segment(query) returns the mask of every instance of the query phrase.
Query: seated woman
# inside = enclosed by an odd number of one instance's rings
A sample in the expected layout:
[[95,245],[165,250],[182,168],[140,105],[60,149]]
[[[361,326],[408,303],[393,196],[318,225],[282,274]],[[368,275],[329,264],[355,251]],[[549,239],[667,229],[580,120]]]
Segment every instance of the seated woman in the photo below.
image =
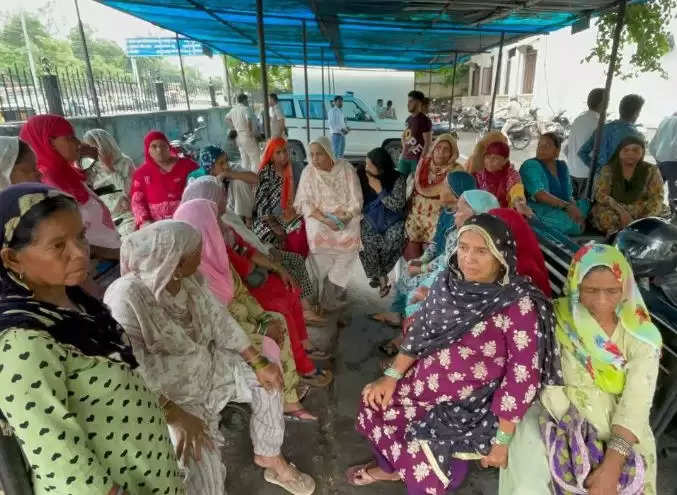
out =
[[309,250],[308,246],[304,220],[294,209],[293,204],[295,194],[293,172],[285,138],[278,137],[270,140],[265,148],[259,168],[258,184],[255,197],[255,205],[253,213],[253,230],[262,241],[270,244],[279,250],[298,254],[306,258]]
[[622,140],[610,162],[601,168],[594,187],[594,204],[591,211],[591,217],[593,226],[607,235],[624,228],[634,220],[659,215],[663,208],[664,191],[662,177],[657,167],[644,161],[645,145],[644,140],[633,135]]
[[197,164],[189,158],[181,158],[172,154],[168,140],[162,132],[154,130],[148,133],[144,139],[145,161],[133,174],[130,195],[137,229],[158,220],[171,218],[174,212],[180,203],[182,193],[186,184],[188,174],[198,168]]
[[230,401],[251,403],[252,411],[250,430],[254,452],[254,462],[265,469],[264,478],[292,493],[310,495],[315,489],[314,480],[288,463],[281,454],[284,432],[281,390],[282,379],[279,368],[253,349],[245,333],[195,273],[201,261],[201,237],[199,232],[184,222],[164,219],[124,238],[122,250],[123,276],[109,287],[104,299],[130,339],[141,372],[151,389],[162,395],[176,423],[170,425],[170,432],[186,474],[187,495],[220,495],[224,493],[226,469],[221,457],[224,440],[219,428],[220,413]]
[[317,286],[319,306],[323,309],[334,310],[346,305],[346,288],[350,279],[353,265],[357,259],[360,246],[360,221],[363,199],[359,179],[353,166],[347,160],[335,158],[330,141],[325,137],[319,137],[310,143],[311,164],[303,169],[294,204],[295,210],[304,216],[310,252],[308,264]]
[[522,165],[519,172],[528,198],[528,205],[534,212],[535,216],[548,227],[568,235],[580,235],[585,229],[585,220],[590,208],[588,201],[584,199],[575,201],[573,196],[571,179],[566,162],[558,159],[561,148],[561,139],[556,133],[544,133],[539,140],[535,158],[525,161]]
[[[445,208],[439,219],[434,243],[432,243],[421,258],[411,261],[404,272],[400,273],[396,285],[396,293],[391,306],[391,312],[373,314],[371,318],[398,328],[402,326],[402,318],[411,316],[416,307],[410,306],[412,297],[417,289],[426,281],[434,281],[441,271],[447,268],[449,259],[456,248],[458,231],[467,219],[474,215],[487,212],[491,209],[499,207],[498,201],[492,194],[485,191],[473,189],[474,179],[465,172],[458,171],[447,175],[448,190],[442,194],[442,200],[455,209],[455,212]],[[385,353],[394,355],[395,351]]]
[[476,143],[472,153],[465,162],[465,168],[468,172],[473,174],[479,172],[484,169],[484,158],[487,146],[495,142],[501,142],[507,145],[508,141],[507,137],[500,131],[489,131],[482,139]]
[[519,172],[513,167],[509,160],[510,147],[506,144],[497,140],[486,147],[484,158],[484,168],[473,174],[477,182],[478,188],[489,192],[496,197],[503,208],[514,208],[521,214],[528,217],[533,216],[533,211],[528,207],[524,193],[524,189]]
[[547,386],[518,427],[510,447],[508,468],[501,471],[499,494],[541,495],[555,489],[555,493],[579,493],[582,486],[590,493],[618,493],[656,495],[656,447],[649,420],[659,367],[661,334],[653,324],[636,285],[630,265],[616,248],[606,245],[596,244],[583,247],[574,256],[565,286],[565,296],[555,301],[556,339],[560,347],[564,386]]
[[254,187],[258,182],[257,175],[249,171],[242,171],[231,167],[228,154],[222,148],[210,144],[200,150],[199,168],[188,175],[188,183],[198,178],[206,176],[216,177],[221,181],[230,180],[230,191],[228,207],[237,215],[250,224],[254,202]]
[[455,170],[462,170],[462,166],[457,163],[459,153],[456,140],[449,134],[442,134],[436,138],[427,156],[422,158],[417,166],[414,178],[414,191],[411,201],[411,207],[407,217],[405,226],[407,238],[409,242],[405,255],[406,260],[422,255],[423,245],[432,242],[442,206],[440,199],[440,192],[444,187],[444,181],[448,174]]
[[104,495],[165,493],[185,494],[165,419],[175,421],[168,408],[147,386],[138,372],[138,365],[122,330],[102,303],[88,296],[77,286],[86,280],[90,251],[84,236],[85,228],[75,199],[55,189],[38,183],[12,185],[0,193],[0,367],[0,408],[19,441],[31,471],[33,493],[40,495],[51,493],[95,493]]
[[[299,302],[300,292],[286,268],[276,261],[263,255],[231,228],[220,221],[219,225],[224,245],[231,265],[242,279],[248,290],[265,310],[275,312],[284,315],[298,372],[301,373],[303,381],[314,386],[325,387],[334,379],[330,371],[318,369],[310,359],[325,360],[329,358],[328,354],[314,347],[309,340],[304,318],[303,303]],[[205,199],[215,202],[217,206],[217,218],[222,219],[226,201],[223,186],[214,177],[203,177],[194,181],[186,188],[182,202],[186,203],[192,199]]]
[[388,275],[401,256],[405,241],[404,227],[406,200],[406,177],[395,170],[395,166],[389,153],[383,148],[376,148],[367,153],[365,169],[372,199],[364,207],[364,215],[361,222],[361,237],[363,249],[359,252],[361,262],[372,287],[379,287],[381,297],[385,297],[390,291]]
[[[202,255],[199,270],[213,294],[220,302],[226,306],[233,317],[246,333],[256,350],[265,354],[272,360],[275,356],[266,354],[267,345],[276,344],[284,379],[284,411],[291,418],[301,420],[314,420],[318,419],[307,412],[301,404],[297,390],[299,379],[291,349],[284,317],[278,313],[266,312],[251,294],[235,269],[231,267],[218,219],[218,207],[216,203],[205,199],[194,199],[181,204],[174,215],[174,219],[189,223],[202,234]],[[265,336],[275,342],[266,342]]]
[[85,172],[87,176],[87,182],[94,191],[104,188],[111,190],[97,193],[102,201],[110,211],[119,234],[123,236],[134,231],[136,227],[129,198],[129,193],[131,186],[132,175],[135,169],[132,159],[123,154],[113,136],[103,129],[94,129],[86,132],[83,138],[83,142],[97,150],[97,157]]
[[548,299],[527,280],[516,273],[515,243],[505,223],[492,215],[482,214],[470,218],[459,231],[458,249],[452,257],[448,268],[437,279],[422,309],[417,315],[400,348],[400,352],[382,378],[365,386],[355,428],[369,440],[376,461],[349,469],[347,474],[350,484],[364,485],[383,480],[403,480],[410,494],[441,493],[458,488],[467,474],[470,459],[481,459],[483,466],[505,467],[508,461],[508,444],[516,425],[529,407],[542,383],[556,383],[559,361],[554,354],[552,309]]
[[1,191],[13,184],[28,182],[41,182],[41,175],[37,169],[35,155],[28,144],[16,137],[10,137],[0,136],[0,191]]

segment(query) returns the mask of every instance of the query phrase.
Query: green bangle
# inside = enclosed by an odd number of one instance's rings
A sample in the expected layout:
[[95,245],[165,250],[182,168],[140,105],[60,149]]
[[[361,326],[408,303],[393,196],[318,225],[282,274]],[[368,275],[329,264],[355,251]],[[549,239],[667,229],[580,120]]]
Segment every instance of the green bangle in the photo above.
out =
[[496,433],[495,440],[495,444],[500,445],[509,445],[513,437],[513,434],[511,434],[501,431],[503,430],[498,429]]
[[255,372],[260,370],[268,366],[270,363],[267,358],[263,357],[264,356],[259,356],[257,359],[253,360],[250,364],[252,368]]
[[388,367],[384,372],[384,376],[387,376],[392,378],[396,380],[399,380],[403,378],[403,374],[399,372],[399,371],[392,367]]

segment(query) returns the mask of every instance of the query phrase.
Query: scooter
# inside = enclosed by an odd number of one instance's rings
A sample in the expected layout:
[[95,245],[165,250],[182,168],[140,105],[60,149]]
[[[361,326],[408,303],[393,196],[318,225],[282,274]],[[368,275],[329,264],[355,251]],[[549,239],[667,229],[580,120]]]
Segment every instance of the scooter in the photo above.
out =
[[180,139],[170,141],[170,146],[177,155],[181,157],[187,157],[197,161],[199,158],[199,147],[195,144],[201,140],[201,131],[207,127],[206,119],[202,116],[197,117],[197,126],[191,131],[184,133]]

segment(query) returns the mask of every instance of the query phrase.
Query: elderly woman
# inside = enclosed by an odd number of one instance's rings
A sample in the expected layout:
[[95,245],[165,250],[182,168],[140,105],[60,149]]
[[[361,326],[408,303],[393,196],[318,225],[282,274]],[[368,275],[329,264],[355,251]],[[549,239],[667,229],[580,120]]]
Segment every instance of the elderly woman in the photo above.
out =
[[484,169],[484,158],[487,146],[495,142],[501,142],[507,145],[508,143],[508,138],[501,131],[490,131],[479,141],[476,144],[470,157],[466,160],[465,169],[469,172],[474,174]]
[[10,186],[0,193],[0,347],[0,408],[21,445],[31,471],[33,493],[37,495],[52,493],[95,493],[104,495],[169,493],[184,494],[182,478],[170,441],[166,421],[173,422],[174,418],[147,386],[138,371],[138,365],[127,340],[106,307],[79,288],[88,274],[89,248],[84,237],[85,228],[75,199],[51,187],[33,183]]
[[201,262],[201,234],[188,224],[170,220],[157,222],[124,238],[122,250],[123,277],[109,287],[105,297],[115,319],[121,324],[129,338],[141,372],[151,389],[159,393],[177,419],[170,432],[187,475],[186,480],[187,494],[220,495],[224,493],[226,470],[220,455],[224,440],[219,428],[220,412],[231,401],[252,403],[252,414],[250,429],[254,452],[254,462],[265,469],[265,480],[281,486],[290,493],[310,495],[314,490],[315,482],[285,460],[280,451],[284,435],[284,423],[280,390],[282,378],[278,367],[252,348],[250,340],[221,303],[213,296],[200,277],[194,276]]
[[547,226],[559,232],[569,235],[579,235],[585,230],[585,220],[590,208],[589,202],[584,199],[575,201],[573,195],[572,182],[566,162],[559,159],[562,139],[556,133],[544,133],[539,140],[535,158],[525,161],[520,168],[519,172],[528,198],[528,206],[533,210],[536,217]]
[[407,249],[407,257],[414,255],[419,256],[423,245],[431,242],[435,234],[436,227],[442,206],[440,199],[440,193],[445,187],[444,183],[448,174],[455,170],[462,170],[462,166],[457,163],[459,153],[456,140],[449,134],[442,134],[436,139],[427,156],[422,158],[417,167],[414,178],[414,192],[411,202],[411,206],[405,225],[407,237],[410,243]]
[[460,485],[468,472],[468,459],[481,459],[483,466],[505,467],[508,462],[508,445],[517,424],[529,407],[542,383],[557,382],[559,363],[552,344],[553,319],[550,303],[530,282],[516,273],[515,243],[506,225],[499,219],[485,213],[470,218],[459,231],[458,248],[447,269],[439,277],[400,347],[400,352],[381,378],[365,386],[356,429],[369,440],[376,461],[349,469],[347,474],[350,484],[364,485],[383,480],[404,480],[409,494],[443,493]]
[[583,247],[574,256],[565,287],[565,296],[555,301],[556,339],[561,349],[564,386],[547,386],[541,393],[539,402],[532,407],[519,427],[511,445],[508,469],[501,472],[500,494],[540,495],[544,493],[637,494],[656,495],[656,447],[649,420],[659,367],[661,335],[652,322],[637,287],[629,264],[615,247],[596,244]]
[[389,153],[383,148],[376,148],[367,153],[365,170],[369,189],[369,201],[364,204],[364,215],[361,222],[361,237],[363,249],[360,253],[361,262],[372,287],[379,287],[381,297],[385,297],[390,291],[388,275],[401,256],[405,241],[404,227],[406,198],[406,177],[395,170],[395,166]]
[[[225,197],[223,188],[216,179],[203,177],[191,183],[184,192],[182,203],[195,199],[206,199],[216,203],[223,246],[227,251],[229,262],[244,282],[248,290],[265,310],[283,314],[285,318],[297,369],[302,376],[303,381],[314,386],[323,387],[328,385],[333,379],[331,372],[327,370],[320,370],[310,359],[327,360],[329,355],[313,346],[308,337],[305,321],[308,317],[303,308],[304,302],[298,300],[305,291],[301,292],[295,286],[292,276],[281,263],[264,255],[232,228],[224,222]],[[302,285],[311,284],[308,280]],[[305,280],[308,276],[304,269]],[[300,256],[293,253],[289,255]]]
[[154,130],[149,132],[144,139],[145,161],[133,174],[130,194],[136,227],[140,228],[155,221],[170,218],[180,203],[182,193],[187,181],[187,176],[199,166],[189,158],[181,158],[173,154],[166,136],[162,132]]
[[254,201],[254,187],[258,181],[257,175],[248,171],[242,171],[231,167],[228,154],[220,146],[208,145],[200,150],[199,167],[188,175],[188,183],[201,177],[208,176],[215,177],[222,181],[230,180],[230,194],[228,200],[228,207],[237,215],[250,223]]
[[30,118],[21,129],[19,137],[30,146],[36,155],[38,168],[42,175],[42,182],[58,188],[74,197],[78,203],[86,229],[86,235],[94,257],[101,259],[119,259],[120,238],[115,228],[110,211],[87,185],[85,173],[75,165],[87,150],[75,135],[72,125],[62,117],[54,115],[39,115]]
[[225,305],[238,324],[243,328],[257,350],[272,359],[276,356],[266,354],[267,347],[271,345],[278,347],[275,352],[280,358],[284,382],[285,413],[290,419],[305,420],[316,420],[317,418],[306,411],[301,404],[296,388],[299,380],[291,348],[284,317],[278,313],[266,312],[251,294],[235,269],[231,266],[218,219],[218,205],[210,200],[202,199],[194,199],[181,204],[174,215],[174,219],[187,222],[202,233],[202,255],[199,269],[211,291],[221,303]]
[[87,182],[92,189],[97,192],[103,203],[107,206],[111,213],[119,235],[125,235],[135,230],[135,223],[129,199],[129,192],[131,188],[132,175],[135,169],[132,159],[123,154],[113,136],[103,129],[94,129],[86,132],[83,138],[83,142],[97,150],[97,158],[85,172],[87,177]]
[[642,218],[659,215],[663,208],[664,191],[662,178],[659,169],[655,166],[644,161],[645,149],[645,143],[642,139],[635,136],[631,136],[622,140],[610,162],[603,166],[596,181],[594,191],[594,205],[591,212],[592,223],[595,228],[608,235],[623,228],[633,221]]
[[259,182],[256,192],[253,216],[253,230],[262,241],[269,243],[277,249],[298,254],[305,258],[309,252],[304,220],[294,209],[294,180],[292,167],[285,138],[278,137],[270,140],[265,148],[259,168]]
[[41,182],[41,175],[37,169],[35,155],[28,144],[16,137],[10,137],[0,136],[0,191],[1,191],[13,184],[28,182]]
[[309,266],[318,285],[318,301],[324,309],[333,310],[345,304],[345,291],[351,276],[352,268],[361,246],[360,235],[360,221],[363,199],[358,175],[352,165],[346,160],[335,158],[329,139],[325,137],[320,137],[310,142],[311,166],[306,166],[302,173],[294,204],[296,211],[302,214],[305,220],[310,253],[309,258]]

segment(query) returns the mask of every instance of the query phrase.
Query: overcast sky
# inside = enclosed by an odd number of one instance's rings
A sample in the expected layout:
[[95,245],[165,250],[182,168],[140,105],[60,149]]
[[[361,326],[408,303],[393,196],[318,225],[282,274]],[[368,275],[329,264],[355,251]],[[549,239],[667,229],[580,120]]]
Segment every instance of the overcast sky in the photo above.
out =
[[[174,33],[159,28],[151,24],[134,17],[91,0],[79,0],[79,4],[82,21],[94,29],[97,37],[114,41],[124,49],[126,38],[145,36],[174,36]],[[70,29],[77,24],[77,17],[73,0],[51,0],[58,7],[53,9],[55,16],[55,25],[60,27],[59,37],[65,37]],[[0,18],[6,18],[7,14],[17,12],[22,8],[31,13],[36,13],[50,2],[46,0],[0,0]],[[199,68],[205,76],[222,77],[222,64],[219,56],[215,56],[211,59],[205,56],[198,57],[184,57],[184,64]],[[178,67],[178,57],[167,57],[174,60]]]

